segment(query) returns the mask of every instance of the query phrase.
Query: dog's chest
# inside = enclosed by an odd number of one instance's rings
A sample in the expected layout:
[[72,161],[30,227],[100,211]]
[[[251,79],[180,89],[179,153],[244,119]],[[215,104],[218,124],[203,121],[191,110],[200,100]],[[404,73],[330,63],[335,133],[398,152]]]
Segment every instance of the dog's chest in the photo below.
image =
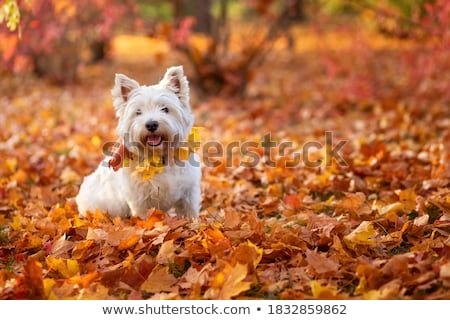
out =
[[191,186],[189,182],[190,181],[188,172],[179,168],[166,167],[162,173],[157,173],[150,179],[144,181],[136,179],[133,184],[131,196],[141,198],[141,200],[147,204],[147,207],[155,207],[163,210],[167,210],[174,206],[175,203],[184,197],[188,190]]

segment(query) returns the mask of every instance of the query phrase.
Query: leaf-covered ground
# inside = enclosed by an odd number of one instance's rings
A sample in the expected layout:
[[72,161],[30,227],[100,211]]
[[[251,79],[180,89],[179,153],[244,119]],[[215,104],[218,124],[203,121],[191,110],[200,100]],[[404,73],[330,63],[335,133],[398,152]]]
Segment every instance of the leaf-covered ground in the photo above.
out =
[[[203,141],[218,141],[225,147],[252,141],[251,155],[261,155],[259,163],[252,167],[240,165],[254,159],[238,148],[230,149],[218,160],[220,165],[203,168],[201,215],[197,222],[179,219],[157,209],[150,210],[148,220],[110,218],[99,211],[85,218],[79,217],[73,199],[84,176],[91,172],[102,158],[101,149],[104,142],[115,140],[116,125],[109,92],[114,72],[123,72],[145,83],[154,83],[168,65],[183,63],[183,59],[164,45],[145,39],[117,38],[115,55],[110,63],[86,67],[80,84],[59,88],[29,77],[2,76],[0,106],[0,299],[163,299],[301,299],[305,298],[332,299],[450,299],[450,117],[448,100],[436,93],[440,87],[448,85],[448,74],[426,80],[415,91],[404,85],[408,63],[403,57],[414,54],[409,43],[383,40],[368,34],[349,35],[300,33],[292,50],[278,44],[265,64],[254,71],[246,98],[201,97],[193,92],[193,108],[196,114],[196,126],[205,127]],[[284,150],[274,149],[267,155],[260,142],[267,133],[276,144],[293,142]],[[303,160],[289,166],[300,153]],[[305,148],[309,142],[314,142],[315,148]]]

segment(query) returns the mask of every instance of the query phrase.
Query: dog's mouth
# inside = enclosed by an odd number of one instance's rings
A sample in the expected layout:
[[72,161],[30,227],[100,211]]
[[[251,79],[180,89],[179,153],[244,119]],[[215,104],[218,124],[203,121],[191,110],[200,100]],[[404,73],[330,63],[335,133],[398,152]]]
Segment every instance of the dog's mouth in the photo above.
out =
[[152,147],[156,147],[160,145],[163,141],[164,140],[163,136],[155,134],[152,134],[147,136],[147,141],[146,141],[148,145]]

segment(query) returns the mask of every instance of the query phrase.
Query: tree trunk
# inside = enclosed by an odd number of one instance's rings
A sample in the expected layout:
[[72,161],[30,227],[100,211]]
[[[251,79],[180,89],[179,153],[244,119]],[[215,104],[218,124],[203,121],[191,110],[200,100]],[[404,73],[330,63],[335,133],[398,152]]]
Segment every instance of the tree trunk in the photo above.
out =
[[172,0],[172,5],[175,19],[176,19],[188,16],[192,16],[196,18],[196,23],[194,27],[194,31],[209,34],[211,34],[212,30],[212,24],[213,20],[211,12],[212,0]]

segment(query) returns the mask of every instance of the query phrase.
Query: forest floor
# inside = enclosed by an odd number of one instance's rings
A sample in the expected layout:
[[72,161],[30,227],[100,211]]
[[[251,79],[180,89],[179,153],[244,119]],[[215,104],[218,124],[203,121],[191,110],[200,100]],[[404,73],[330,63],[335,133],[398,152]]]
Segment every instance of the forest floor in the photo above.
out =
[[[102,158],[102,144],[118,139],[115,132],[116,123],[110,95],[115,72],[124,73],[144,84],[156,83],[169,65],[184,64],[188,79],[192,71],[183,56],[171,50],[165,42],[140,36],[118,36],[113,43],[113,54],[107,62],[84,67],[78,84],[59,87],[30,76],[1,76],[0,107],[0,299],[232,299],[450,299],[450,104],[442,89],[449,83],[445,75],[437,78],[414,74],[423,70],[421,51],[411,42],[388,39],[366,32],[331,31],[319,33],[300,28],[294,30],[294,45],[289,49],[281,39],[263,64],[254,69],[244,97],[201,95],[192,80],[192,107],[196,117],[196,126],[203,127],[202,142],[219,141],[225,152],[214,159],[219,165],[203,166],[201,214],[197,221],[175,218],[169,213],[151,209],[147,220],[111,218],[99,211],[81,218],[73,201],[83,177],[93,171]],[[275,145],[269,151],[263,141],[268,135]]]

